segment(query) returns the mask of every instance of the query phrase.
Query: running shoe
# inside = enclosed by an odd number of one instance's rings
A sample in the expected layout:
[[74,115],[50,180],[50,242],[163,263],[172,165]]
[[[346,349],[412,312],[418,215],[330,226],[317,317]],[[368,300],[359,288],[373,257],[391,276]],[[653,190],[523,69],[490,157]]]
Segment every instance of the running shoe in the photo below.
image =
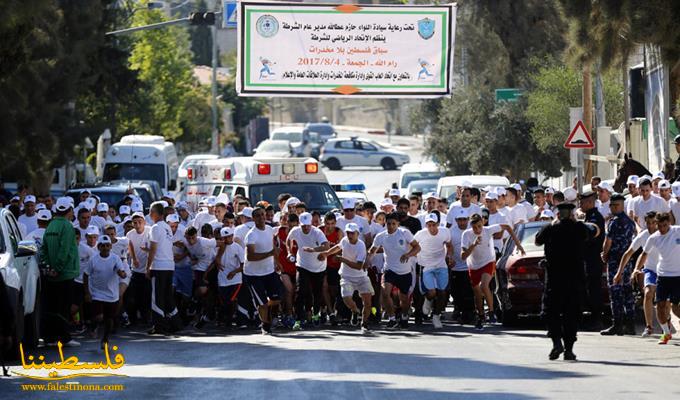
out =
[[329,318],[331,326],[336,326],[338,325],[337,318],[335,314],[330,314],[330,316]]
[[87,329],[85,325],[83,324],[79,324],[81,325],[76,325],[71,332],[72,335],[80,335],[86,332]]
[[319,314],[316,314],[312,315],[312,324],[316,327],[318,327],[320,324],[320,316]]
[[301,330],[302,329],[300,321],[295,321],[295,322],[292,327],[292,330],[297,331]]
[[484,319],[483,315],[478,315],[475,325],[475,329],[479,330],[483,330],[484,328]]
[[365,323],[365,322],[361,324],[361,330],[363,334],[367,334],[371,332],[371,331],[367,323]]
[[441,317],[442,316],[434,314],[432,318],[432,322],[435,329],[441,329],[443,326],[441,322]]
[[120,322],[123,327],[129,327],[131,324],[127,312],[126,314],[125,312],[121,314]]
[[351,321],[351,325],[353,326],[357,326],[359,323],[359,313],[352,313]]
[[280,325],[280,321],[278,317],[273,317],[272,320],[272,328],[278,328]]
[[81,346],[80,342],[79,342],[75,340],[71,339],[71,340],[63,344],[63,347],[77,347]]
[[497,319],[495,313],[492,311],[491,310],[488,314],[487,319],[488,323],[492,324],[496,324],[497,323]]
[[206,315],[202,315],[198,321],[194,324],[194,327],[197,329],[202,329],[209,320],[208,319]]
[[388,329],[394,329],[398,327],[399,325],[399,321],[398,323],[396,319],[391,319],[387,322],[386,327]]
[[663,345],[667,344],[672,338],[672,335],[670,334],[662,334],[658,342],[658,344]]
[[399,322],[399,328],[402,329],[408,329],[408,319],[404,319],[402,318]]
[[322,324],[326,324],[328,320],[328,314],[326,312],[322,312],[320,315],[320,323]]
[[643,337],[648,337],[653,335],[653,331],[652,327],[648,326],[646,326],[643,331],[641,335]]
[[566,361],[577,361],[577,358],[575,354],[570,350],[566,350],[564,354],[563,359]]
[[423,303],[422,309],[424,316],[429,316],[432,310],[432,301],[427,299],[425,299]]

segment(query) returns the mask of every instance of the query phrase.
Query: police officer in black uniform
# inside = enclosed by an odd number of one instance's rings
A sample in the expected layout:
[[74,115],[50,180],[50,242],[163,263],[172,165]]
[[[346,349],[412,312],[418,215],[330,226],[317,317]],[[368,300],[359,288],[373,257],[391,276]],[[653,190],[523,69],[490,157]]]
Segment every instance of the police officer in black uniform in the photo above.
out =
[[543,298],[543,316],[548,326],[548,336],[553,340],[553,347],[549,355],[549,360],[556,360],[564,351],[564,360],[575,361],[577,356],[573,353],[573,346],[577,338],[577,331],[580,314],[580,306],[585,284],[585,274],[584,261],[588,243],[601,234],[595,225],[576,221],[573,215],[574,205],[569,203],[562,203],[557,206],[558,212],[558,221],[543,228],[536,236],[536,245],[545,245],[545,286]]
[[674,172],[674,176],[672,180],[671,179],[671,183],[678,181],[680,181],[680,135],[679,135],[674,138],[674,142],[676,151],[678,154],[678,158],[675,163]]
[[[601,331],[601,316],[603,307],[602,282],[603,265],[601,254],[604,238],[603,234],[594,239],[587,242],[585,250],[586,298],[586,303],[591,311],[590,329],[596,331]],[[593,224],[597,226],[600,232],[605,232],[605,222],[604,218],[596,206],[596,193],[590,190],[583,193],[580,197],[580,208],[585,214],[585,222]]]

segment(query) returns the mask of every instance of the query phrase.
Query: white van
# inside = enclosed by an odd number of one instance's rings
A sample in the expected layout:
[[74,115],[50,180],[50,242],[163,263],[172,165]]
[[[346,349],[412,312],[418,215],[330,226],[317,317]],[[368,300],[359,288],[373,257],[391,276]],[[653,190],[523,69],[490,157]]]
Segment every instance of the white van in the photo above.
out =
[[176,190],[179,164],[174,143],[165,141],[164,137],[149,135],[129,135],[121,138],[120,142],[113,144],[108,150],[105,156],[102,180],[106,182],[111,181],[124,180],[133,181],[146,180],[157,181],[163,190],[172,191]]
[[424,162],[420,163],[407,163],[401,166],[400,175],[398,185],[402,196],[408,196],[408,189],[409,183],[418,180],[427,180],[438,179],[444,175],[442,167],[438,164],[433,162]]
[[182,196],[193,210],[201,199],[211,195],[216,196],[224,192],[231,199],[236,195],[241,195],[249,199],[253,205],[260,201],[265,200],[277,208],[277,196],[282,193],[288,193],[298,198],[306,204],[309,211],[318,211],[323,214],[336,208],[341,208],[341,204],[322,171],[319,162],[312,158],[283,158],[255,159],[251,157],[236,157],[211,160],[199,160],[187,166],[187,183]]
[[480,189],[489,186],[492,188],[501,187],[505,188],[510,186],[510,182],[506,177],[489,175],[460,175],[462,176],[443,177],[439,179],[437,190],[438,196],[447,198],[450,203],[455,200],[457,193],[458,186],[468,185]]

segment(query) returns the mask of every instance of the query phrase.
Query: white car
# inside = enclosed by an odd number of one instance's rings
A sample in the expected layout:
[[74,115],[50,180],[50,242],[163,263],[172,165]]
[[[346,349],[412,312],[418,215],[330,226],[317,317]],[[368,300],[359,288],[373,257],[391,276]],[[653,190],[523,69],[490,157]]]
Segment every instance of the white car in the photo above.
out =
[[349,138],[336,138],[328,140],[322,148],[319,161],[332,170],[338,170],[344,167],[353,166],[380,166],[386,170],[393,170],[409,162],[410,158],[405,152],[388,147],[371,140],[366,140],[355,137]]
[[506,177],[489,175],[461,175],[457,176],[445,177],[440,178],[437,187],[437,192],[438,196],[447,198],[451,204],[456,198],[459,186],[468,186],[480,189],[488,186],[492,188],[502,187],[505,188],[509,186],[510,182]]
[[267,158],[288,158],[293,157],[294,153],[291,143],[285,140],[276,140],[268,139],[261,142],[256,149],[253,150],[254,155],[253,157],[258,159]]
[[[39,308],[40,274],[38,264],[37,247],[35,242],[31,240],[24,241],[16,220],[12,213],[5,209],[0,209],[0,296],[0,302],[7,302],[12,311],[13,317],[1,319],[0,324],[13,327],[12,339],[13,343],[12,356],[18,356],[18,343],[22,343],[26,347],[34,347],[38,346],[40,320],[39,315]],[[2,304],[3,309],[7,304]]]
[[275,128],[270,135],[270,139],[275,140],[285,140],[289,142],[294,152],[295,157],[312,157],[312,146],[309,132],[298,126],[290,126],[288,127]]
[[432,162],[423,162],[419,163],[409,163],[402,166],[399,179],[399,188],[402,195],[409,195],[408,186],[412,181],[421,180],[429,180],[433,179],[436,180],[445,175],[442,168],[439,164]]

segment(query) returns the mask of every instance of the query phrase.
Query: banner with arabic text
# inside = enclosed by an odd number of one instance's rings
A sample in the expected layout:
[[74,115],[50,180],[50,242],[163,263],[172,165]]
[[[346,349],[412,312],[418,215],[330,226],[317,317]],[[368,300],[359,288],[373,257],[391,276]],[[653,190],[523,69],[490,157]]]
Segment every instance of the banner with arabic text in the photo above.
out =
[[395,98],[401,97],[424,98],[451,96],[452,69],[455,28],[456,5],[424,6],[323,5],[294,3],[240,1],[238,13],[238,50],[237,91],[242,96],[337,97],[372,97]]

